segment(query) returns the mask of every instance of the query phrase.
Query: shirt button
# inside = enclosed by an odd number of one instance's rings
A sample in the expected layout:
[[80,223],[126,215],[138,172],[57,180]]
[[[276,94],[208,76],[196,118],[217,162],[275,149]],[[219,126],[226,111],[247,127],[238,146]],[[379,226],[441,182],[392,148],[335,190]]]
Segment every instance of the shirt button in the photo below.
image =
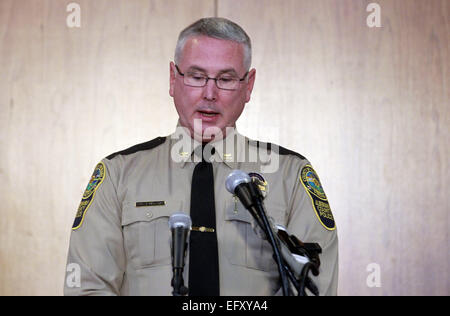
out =
[[150,212],[149,212],[147,213],[146,214],[147,218],[152,218],[153,216],[154,215]]

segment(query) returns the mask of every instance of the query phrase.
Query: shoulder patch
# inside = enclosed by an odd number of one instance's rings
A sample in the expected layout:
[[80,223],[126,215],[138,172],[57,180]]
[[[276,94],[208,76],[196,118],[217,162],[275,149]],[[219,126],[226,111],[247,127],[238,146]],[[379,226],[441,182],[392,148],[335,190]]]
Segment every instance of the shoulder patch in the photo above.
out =
[[166,137],[158,137],[154,139],[144,143],[138,144],[126,149],[112,154],[106,157],[106,159],[110,160],[117,156],[118,155],[127,155],[135,153],[140,151],[152,149],[164,143],[166,139]]
[[321,224],[328,230],[335,230],[336,228],[334,218],[332,214],[330,206],[324,191],[317,174],[311,165],[306,165],[301,169],[300,181],[306,190],[311,199],[314,210]]
[[83,222],[85,214],[92,202],[95,195],[96,191],[103,181],[105,177],[106,170],[104,162],[98,163],[86,188],[79,206],[72,228],[74,230],[80,228]]

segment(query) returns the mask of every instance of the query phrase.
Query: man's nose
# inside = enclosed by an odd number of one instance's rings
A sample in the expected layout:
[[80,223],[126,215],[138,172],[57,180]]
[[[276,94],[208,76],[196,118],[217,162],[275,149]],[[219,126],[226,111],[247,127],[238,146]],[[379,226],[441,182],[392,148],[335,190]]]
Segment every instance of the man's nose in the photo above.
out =
[[210,101],[215,101],[217,100],[218,92],[219,92],[215,80],[209,79],[203,89],[204,89],[203,93],[204,95],[204,99]]

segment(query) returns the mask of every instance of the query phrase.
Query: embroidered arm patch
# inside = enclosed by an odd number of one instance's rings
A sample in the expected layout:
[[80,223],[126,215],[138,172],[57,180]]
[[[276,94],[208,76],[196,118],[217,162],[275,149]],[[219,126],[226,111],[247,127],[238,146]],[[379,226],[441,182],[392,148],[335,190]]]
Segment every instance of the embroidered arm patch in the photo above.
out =
[[317,174],[310,164],[303,167],[301,172],[300,179],[301,182],[311,199],[314,211],[321,224],[328,230],[335,230],[336,228],[334,218],[332,214],[330,206],[324,191]]
[[96,192],[100,185],[103,181],[105,177],[105,166],[102,162],[98,163],[86,188],[79,206],[73,225],[72,230],[76,230],[81,227],[84,219],[85,214],[92,202]]

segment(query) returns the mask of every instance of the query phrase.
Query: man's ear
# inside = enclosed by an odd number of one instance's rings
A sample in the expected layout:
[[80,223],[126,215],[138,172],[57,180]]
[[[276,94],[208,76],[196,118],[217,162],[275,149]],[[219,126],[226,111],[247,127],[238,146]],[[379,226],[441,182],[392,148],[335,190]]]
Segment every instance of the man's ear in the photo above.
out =
[[171,61],[169,65],[170,77],[170,81],[169,94],[172,98],[174,95],[174,88],[176,76],[175,71],[176,71],[175,66],[176,65],[172,62]]
[[246,91],[246,102],[249,102],[251,97],[251,95],[254,85],[256,74],[256,69],[253,69],[249,71],[248,75],[248,79]]

